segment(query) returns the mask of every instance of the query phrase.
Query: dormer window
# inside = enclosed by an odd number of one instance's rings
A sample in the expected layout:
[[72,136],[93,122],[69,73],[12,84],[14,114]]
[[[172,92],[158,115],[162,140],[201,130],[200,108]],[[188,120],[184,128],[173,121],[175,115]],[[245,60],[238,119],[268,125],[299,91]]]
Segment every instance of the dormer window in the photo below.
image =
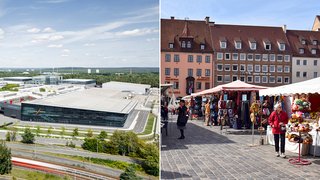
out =
[[250,44],[250,49],[252,50],[256,50],[256,42],[251,41]]
[[278,43],[279,45],[279,49],[280,51],[284,51],[285,49],[285,43]]
[[184,41],[181,42],[181,47],[184,48],[186,48],[186,42]]
[[192,46],[190,41],[187,41],[187,48],[191,48]]
[[271,50],[271,44],[270,43],[266,43],[265,46],[265,50]]
[[235,41],[235,48],[237,49],[241,49],[241,41]]
[[299,54],[304,54],[304,49],[303,48],[299,48]]
[[301,44],[305,45],[306,44],[306,40],[304,39],[302,39],[301,42]]
[[312,54],[316,54],[316,49],[313,48],[311,51]]
[[172,49],[174,48],[174,44],[173,43],[169,43],[169,48]]
[[318,41],[317,40],[313,40],[313,45],[317,45],[318,43]]
[[225,41],[220,41],[220,48],[224,48],[223,49],[227,47],[227,42]]
[[205,44],[200,44],[200,49],[203,50],[205,49]]

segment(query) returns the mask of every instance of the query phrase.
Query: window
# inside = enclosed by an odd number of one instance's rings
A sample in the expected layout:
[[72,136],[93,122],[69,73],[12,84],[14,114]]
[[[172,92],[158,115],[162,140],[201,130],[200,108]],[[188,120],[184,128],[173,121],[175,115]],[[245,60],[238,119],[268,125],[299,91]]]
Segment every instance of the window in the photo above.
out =
[[238,53],[233,53],[232,56],[233,61],[234,60],[238,60]]
[[165,84],[170,84],[170,81],[165,81]]
[[262,76],[262,83],[268,83],[268,80],[267,76]]
[[207,82],[205,84],[205,89],[210,89],[210,84],[211,83]]
[[300,77],[300,71],[297,71],[296,73],[296,77]]
[[290,66],[284,66],[284,72],[285,72],[289,73],[290,71]]
[[314,66],[317,66],[317,60],[314,60]]
[[260,76],[254,76],[255,83],[260,83]]
[[265,46],[265,50],[271,50],[271,44],[270,43],[266,43]]
[[259,54],[255,54],[255,61],[260,61],[261,59],[261,55]]
[[223,58],[223,53],[217,53],[217,60],[222,60]]
[[312,49],[311,52],[312,54],[316,54],[316,49]]
[[223,49],[227,47],[227,42],[225,41],[220,41],[220,48],[224,48]]
[[277,83],[282,83],[282,77],[281,76],[277,76]]
[[278,65],[277,68],[277,72],[283,72],[283,66],[282,65]]
[[250,42],[250,49],[252,50],[256,50],[256,42]]
[[282,62],[283,60],[283,56],[281,55],[277,55],[277,60],[278,62]]
[[172,49],[174,48],[174,44],[173,43],[169,43],[169,48]]
[[188,55],[188,62],[193,62],[193,55]]
[[224,82],[230,82],[230,75],[225,75],[224,78]]
[[217,64],[217,69],[218,71],[222,71],[223,69],[223,65],[221,64]]
[[206,63],[210,63],[211,61],[211,60],[210,56],[206,55],[208,56],[205,56],[205,61]]
[[205,48],[205,44],[201,44],[200,47],[201,50],[204,50]]
[[307,76],[307,72],[303,72],[303,78],[306,78]]
[[296,65],[300,65],[300,59],[297,59],[296,64]]
[[284,77],[284,82],[285,84],[289,84],[289,77]]
[[279,43],[279,49],[280,51],[284,51],[285,49],[285,43]]
[[174,82],[174,89],[179,89],[179,82]]
[[270,76],[269,79],[269,83],[275,83],[275,76]]
[[202,61],[202,56],[201,55],[197,55],[197,63],[201,63]]
[[193,69],[188,69],[188,76],[192,77],[193,75]]
[[180,59],[179,55],[175,54],[174,57],[174,62],[179,62],[180,60]]
[[299,48],[299,54],[304,54],[304,49],[303,48]]
[[225,64],[225,71],[230,71],[230,64]]
[[170,76],[170,68],[165,68],[165,74],[166,76]]
[[301,42],[301,44],[305,45],[306,44],[306,40],[304,39],[302,39]]
[[260,65],[255,65],[255,72],[260,72]]
[[262,65],[262,72],[268,72],[268,65]]
[[252,72],[253,70],[253,65],[252,64],[248,64],[247,66],[247,70],[248,72]]
[[240,53],[240,60],[246,60],[246,54],[244,53]]
[[198,90],[202,89],[201,88],[202,83],[201,82],[197,82],[196,85],[196,89]]
[[275,72],[275,65],[270,65],[269,68],[270,73],[271,72]]
[[232,65],[232,71],[238,71],[238,66],[239,65],[236,64]]
[[171,60],[171,55],[169,54],[165,54],[165,60],[166,62],[170,62]]
[[318,41],[317,40],[313,40],[313,45],[317,45],[318,43]]
[[191,42],[189,41],[187,41],[187,48],[191,48],[192,46]]
[[174,68],[174,76],[179,76],[179,68]]
[[218,75],[217,78],[217,82],[222,82],[223,81],[223,77],[220,75]]
[[307,60],[303,60],[303,65],[307,65]]
[[252,83],[253,81],[253,76],[247,76],[247,81],[248,83]]
[[268,61],[268,54],[263,54],[262,57],[263,62],[264,61]]
[[245,71],[246,69],[246,65],[244,64],[240,64],[240,71]]
[[290,55],[285,55],[284,58],[285,63],[286,62],[290,62]]
[[232,81],[237,81],[238,77],[235,75],[232,76]]
[[314,72],[313,77],[313,78],[317,78],[318,76],[318,72]]
[[248,54],[247,56],[247,60],[250,61],[254,60],[253,59],[253,54]]
[[275,54],[270,54],[270,61],[275,61]]
[[184,48],[186,48],[186,42],[184,41],[181,42],[181,47]]
[[240,76],[240,81],[245,82],[245,77],[244,76]]
[[205,69],[205,76],[207,76],[207,77],[211,75],[210,73],[210,69]]
[[241,41],[236,41],[235,44],[236,49],[241,49]]
[[231,56],[230,58],[230,53],[225,53],[225,60],[230,60]]
[[202,76],[202,69],[197,69],[197,76]]

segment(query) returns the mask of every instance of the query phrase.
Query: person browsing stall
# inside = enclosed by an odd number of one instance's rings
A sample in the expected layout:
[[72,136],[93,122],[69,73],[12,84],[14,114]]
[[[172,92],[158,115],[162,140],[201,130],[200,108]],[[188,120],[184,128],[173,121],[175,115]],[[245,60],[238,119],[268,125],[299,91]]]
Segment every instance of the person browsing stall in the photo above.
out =
[[188,110],[186,106],[185,107],[185,102],[184,100],[180,100],[179,104],[180,104],[179,108],[177,110],[178,116],[177,123],[177,127],[180,131],[181,135],[178,139],[183,139],[185,138],[184,133],[184,129],[186,129],[186,125],[188,120]]

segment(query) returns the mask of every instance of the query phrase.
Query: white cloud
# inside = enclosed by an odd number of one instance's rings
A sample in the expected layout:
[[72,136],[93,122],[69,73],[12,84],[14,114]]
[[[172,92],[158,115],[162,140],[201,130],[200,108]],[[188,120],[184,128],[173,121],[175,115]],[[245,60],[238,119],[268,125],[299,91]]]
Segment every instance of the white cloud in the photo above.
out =
[[95,46],[95,43],[87,43],[85,44],[83,45],[85,46]]
[[0,39],[3,39],[4,37],[5,31],[4,30],[0,28]]
[[147,42],[158,41],[160,39],[158,38],[147,38],[146,40]]
[[90,54],[89,53],[85,53],[85,56],[89,56]]
[[141,29],[137,29],[129,30],[115,33],[117,34],[115,35],[122,36],[139,36],[153,33],[157,33],[158,31],[157,29],[151,28],[143,28]]
[[50,27],[47,27],[43,29],[42,32],[47,33],[51,33],[56,31]]
[[64,36],[60,35],[51,35],[53,36],[49,36],[48,40],[51,41],[55,41],[59,40],[64,39]]
[[69,53],[71,51],[68,49],[63,49],[63,51],[61,52],[65,53]]
[[47,46],[50,48],[60,48],[64,46],[61,44],[51,44]]
[[34,36],[31,42],[36,43],[47,42],[52,41],[56,41],[64,39],[64,36],[60,35],[55,35],[57,34],[52,35],[48,34],[43,34],[35,36]]
[[68,57],[70,55],[66,54],[61,54],[62,57]]
[[70,0],[43,0],[41,1],[37,1],[40,3],[56,4],[60,3],[64,3]]
[[30,28],[32,29],[28,29],[27,32],[32,33],[37,33],[41,31],[40,29],[36,28]]

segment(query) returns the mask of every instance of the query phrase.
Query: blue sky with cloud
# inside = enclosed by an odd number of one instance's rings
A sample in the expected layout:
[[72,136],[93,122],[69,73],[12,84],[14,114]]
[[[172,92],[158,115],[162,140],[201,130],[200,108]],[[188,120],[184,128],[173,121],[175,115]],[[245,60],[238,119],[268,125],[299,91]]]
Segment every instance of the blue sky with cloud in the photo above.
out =
[[62,67],[66,66],[99,67],[159,67],[159,2],[156,0],[119,0],[115,1],[103,0],[6,0],[0,0],[0,61],[1,67]]
[[295,29],[310,30],[316,15],[320,15],[320,1],[318,0],[259,0],[186,0],[161,0],[161,18],[170,18],[170,16],[174,16],[179,19],[185,19],[185,18],[202,20],[207,16],[209,16],[211,20],[219,24],[231,24],[254,25],[279,26],[286,24],[289,29]]

